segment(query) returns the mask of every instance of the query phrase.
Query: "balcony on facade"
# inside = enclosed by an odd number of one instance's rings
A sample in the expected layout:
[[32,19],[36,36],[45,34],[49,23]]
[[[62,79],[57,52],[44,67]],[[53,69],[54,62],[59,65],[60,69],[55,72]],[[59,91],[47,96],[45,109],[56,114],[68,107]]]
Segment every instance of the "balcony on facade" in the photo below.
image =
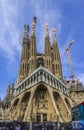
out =
[[63,93],[68,96],[69,96],[69,88],[60,80],[50,72],[42,66],[41,66],[34,71],[33,72],[32,74],[31,74],[26,78],[18,85],[16,86],[15,91],[15,96],[17,96],[26,90],[30,89],[31,87],[39,83],[43,83],[42,82],[47,84],[48,86],[52,87],[57,90]]

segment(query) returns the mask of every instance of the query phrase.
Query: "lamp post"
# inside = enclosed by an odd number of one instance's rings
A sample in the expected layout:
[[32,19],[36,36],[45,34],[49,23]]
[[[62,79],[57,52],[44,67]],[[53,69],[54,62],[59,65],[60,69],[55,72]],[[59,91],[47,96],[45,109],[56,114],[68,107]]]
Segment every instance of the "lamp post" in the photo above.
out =
[[59,116],[57,116],[57,130],[61,129],[60,128]]
[[30,120],[30,130],[32,130],[32,115],[31,113]]

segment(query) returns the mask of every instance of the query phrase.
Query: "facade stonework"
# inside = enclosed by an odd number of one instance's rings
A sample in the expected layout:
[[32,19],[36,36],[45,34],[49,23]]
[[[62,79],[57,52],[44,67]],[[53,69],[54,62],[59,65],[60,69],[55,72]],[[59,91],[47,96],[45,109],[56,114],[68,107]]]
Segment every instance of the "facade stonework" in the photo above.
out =
[[[61,122],[67,122],[71,121],[71,109],[73,106],[73,104],[77,102],[77,95],[78,93],[80,98],[84,97],[84,91],[83,89],[76,91],[76,89],[74,90],[70,89],[73,88],[70,86],[73,86],[68,84],[71,82],[65,81],[63,79],[62,71],[62,67],[59,50],[56,37],[55,30],[55,29],[52,30],[52,34],[53,40],[51,46],[50,39],[48,29],[48,24],[46,24],[45,34],[44,53],[45,54],[37,53],[36,48],[35,24],[35,22],[32,23],[32,24],[32,32],[30,37],[29,32],[29,26],[25,25],[22,46],[22,51],[20,65],[18,73],[16,86],[14,88],[14,84],[11,85],[13,86],[8,86],[8,88],[6,96],[4,100],[5,104],[2,105],[5,106],[5,111],[4,115],[5,119],[15,120],[26,121],[30,122],[31,120],[40,122],[47,121],[52,121],[54,122],[59,120]],[[74,100],[74,92],[76,100]]]
[[71,120],[71,115],[70,111],[72,106],[73,106],[72,101],[69,96],[69,90],[65,84],[50,72],[42,66],[39,67],[39,68],[34,71],[28,76],[19,84],[17,86],[15,90],[16,90],[14,98],[11,101],[11,106],[6,113],[8,117],[12,117],[10,118],[14,120],[30,121],[32,117],[32,120],[37,121],[43,122],[44,121],[57,121],[59,116],[59,120],[62,122],[66,122]]
[[26,77],[41,65],[48,69],[50,71],[60,79],[62,80],[63,76],[62,78],[62,67],[61,62],[60,55],[57,43],[55,32],[54,28],[53,31],[53,42],[51,47],[50,40],[48,29],[48,25],[46,25],[45,37],[45,41],[44,54],[38,53],[37,54],[36,47],[36,42],[35,29],[35,25],[36,24],[32,23],[32,33],[30,37],[29,36],[29,32],[28,27],[26,24],[24,28],[24,33],[22,47],[22,52],[20,66],[18,75],[18,79],[17,84],[21,82]]

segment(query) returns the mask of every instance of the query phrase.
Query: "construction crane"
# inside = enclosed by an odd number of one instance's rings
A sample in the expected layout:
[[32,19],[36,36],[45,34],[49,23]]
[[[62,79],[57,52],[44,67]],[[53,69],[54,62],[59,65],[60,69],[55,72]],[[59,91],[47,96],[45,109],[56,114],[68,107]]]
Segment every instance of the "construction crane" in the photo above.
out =
[[71,41],[67,47],[65,48],[67,49],[65,49],[68,55],[68,57],[70,68],[70,78],[73,78],[74,76],[72,66],[72,62],[70,52],[70,48],[74,42],[74,40],[71,40]]

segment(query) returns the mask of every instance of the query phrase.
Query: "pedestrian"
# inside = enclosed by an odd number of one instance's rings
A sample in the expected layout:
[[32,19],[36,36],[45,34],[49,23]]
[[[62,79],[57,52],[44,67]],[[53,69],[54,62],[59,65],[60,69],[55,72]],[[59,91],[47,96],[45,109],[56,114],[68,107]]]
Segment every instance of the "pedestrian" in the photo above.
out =
[[42,130],[48,130],[47,123],[46,125],[45,121],[42,127]]
[[42,130],[45,130],[45,128],[46,127],[42,126]]
[[15,130],[21,130],[21,128],[20,124],[17,124],[16,128],[15,126]]
[[64,130],[64,128],[63,126],[61,130]]

